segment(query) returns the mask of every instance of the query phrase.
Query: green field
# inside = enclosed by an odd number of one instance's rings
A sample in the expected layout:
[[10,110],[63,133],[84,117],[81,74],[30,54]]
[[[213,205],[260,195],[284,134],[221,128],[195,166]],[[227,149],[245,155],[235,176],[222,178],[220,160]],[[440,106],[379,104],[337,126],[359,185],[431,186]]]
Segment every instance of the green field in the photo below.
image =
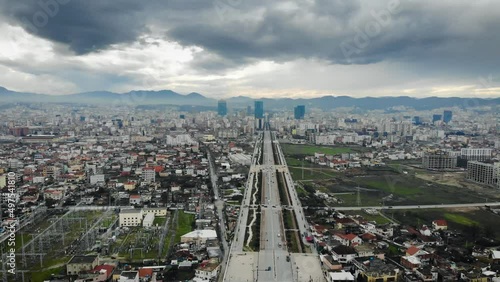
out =
[[[372,179],[362,178],[357,181],[360,185],[364,185],[370,188],[373,188],[390,194],[405,195],[414,195],[420,193],[422,189],[419,189],[411,183],[400,181],[402,182],[391,182],[391,178],[385,179]],[[397,175],[393,177],[398,177]]]
[[[361,205],[359,206],[380,206],[381,204],[381,196],[380,198],[377,194],[371,193],[360,193]],[[335,197],[343,201],[343,203],[337,205],[340,206],[357,206],[357,195],[355,194],[344,194],[342,195],[336,195]]]
[[181,236],[193,230],[193,225],[195,221],[195,216],[192,214],[185,213],[185,212],[181,210],[178,215],[178,221],[177,219],[178,225],[177,230],[175,238],[174,243],[179,243],[181,240]]
[[314,155],[314,153],[322,153],[328,155],[335,155],[343,153],[349,153],[354,151],[350,148],[346,147],[337,147],[306,145],[285,144],[281,144],[282,150],[285,155]]
[[385,217],[379,214],[376,215],[368,214],[362,211],[345,211],[342,213],[349,215],[357,215],[361,216],[364,220],[369,221],[374,221],[378,224],[383,224],[390,223],[391,221]]
[[[379,197],[381,202],[382,197],[392,194],[395,196],[395,200],[386,202],[389,204],[399,205],[416,204],[437,204],[460,203],[465,203],[484,202],[485,198],[466,189],[458,187],[438,184],[427,185],[427,182],[409,175],[398,174],[394,175],[386,175],[362,177],[358,177],[354,179],[354,183],[350,184],[353,190],[358,185],[363,188],[379,191]],[[362,191],[362,198],[365,193],[367,191]]]
[[162,217],[156,216],[153,223],[153,226],[163,227],[165,223],[167,218],[166,217]]
[[445,219],[448,223],[448,229],[453,230],[463,231],[465,235],[470,236],[471,228],[475,228],[479,229],[481,233],[490,237],[495,237],[497,240],[500,239],[500,225],[497,223],[500,222],[500,216],[493,213],[485,209],[476,208],[476,209],[465,210],[455,209],[433,209],[411,210],[391,210],[388,216],[392,216],[403,224],[416,226],[417,225],[431,225],[432,221],[438,219]]
[[460,214],[452,213],[444,213],[444,218],[449,222],[451,222],[466,226],[479,225],[479,222],[476,221],[471,219],[466,216]]
[[303,179],[302,176],[302,168],[298,167],[289,167],[289,170],[291,174],[293,180],[308,180],[325,179],[329,179],[338,176],[339,174],[328,168],[320,169],[316,168],[312,169],[305,167],[304,166]]
[[64,266],[59,266],[61,267],[56,267],[38,271],[36,272],[31,273],[31,281],[36,282],[40,282],[45,281],[50,278],[52,274],[57,275],[65,274],[66,272],[66,267]]

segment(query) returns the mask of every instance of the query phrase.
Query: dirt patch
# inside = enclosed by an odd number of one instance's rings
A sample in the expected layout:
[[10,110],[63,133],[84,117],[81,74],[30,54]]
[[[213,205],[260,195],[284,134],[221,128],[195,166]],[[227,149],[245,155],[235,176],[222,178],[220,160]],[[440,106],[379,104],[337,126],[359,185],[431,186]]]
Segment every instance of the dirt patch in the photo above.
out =
[[481,209],[478,207],[462,207],[460,208],[452,208],[446,209],[447,211],[454,212],[464,212],[462,213],[473,212]]

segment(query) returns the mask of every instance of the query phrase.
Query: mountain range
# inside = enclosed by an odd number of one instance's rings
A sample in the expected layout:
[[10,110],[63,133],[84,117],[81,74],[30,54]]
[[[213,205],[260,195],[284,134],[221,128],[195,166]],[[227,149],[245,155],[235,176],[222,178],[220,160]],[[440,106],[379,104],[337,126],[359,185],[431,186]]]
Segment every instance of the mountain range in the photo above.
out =
[[[52,95],[18,92],[12,91],[0,86],[0,104],[15,103],[70,103],[127,105],[131,106],[146,105],[186,105],[210,107],[217,107],[217,100],[207,97],[195,92],[185,95],[169,90],[151,91],[141,90],[124,93],[116,93],[104,91],[89,92],[65,95]],[[290,109],[298,105],[304,105],[311,108],[319,108],[323,110],[330,110],[343,107],[356,108],[363,110],[383,110],[401,106],[413,108],[417,110],[429,110],[437,108],[457,107],[464,108],[482,106],[500,106],[500,98],[463,98],[453,97],[445,98],[435,97],[417,98],[405,96],[395,97],[371,97],[355,98],[347,96],[323,96],[323,97],[303,99],[279,98],[274,99],[270,98],[257,99],[263,101],[266,109]],[[243,96],[238,96],[225,99],[229,108],[244,108],[248,106],[253,106],[255,99]]]

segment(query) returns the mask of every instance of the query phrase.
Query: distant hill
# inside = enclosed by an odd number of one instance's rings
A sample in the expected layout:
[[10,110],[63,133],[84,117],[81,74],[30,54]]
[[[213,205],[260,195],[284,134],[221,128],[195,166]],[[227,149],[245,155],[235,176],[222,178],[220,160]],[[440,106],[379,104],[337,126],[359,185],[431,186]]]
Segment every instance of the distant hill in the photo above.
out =
[[[189,106],[201,106],[205,108],[217,107],[217,99],[209,98],[195,92],[185,95],[169,90],[152,91],[142,90],[136,90],[121,94],[105,91],[88,92],[66,95],[52,95],[17,92],[0,87],[0,104],[23,102],[44,103],[71,103],[128,105],[132,106],[162,104]],[[398,97],[373,97],[355,98],[347,96],[325,96],[317,98],[301,99],[281,98],[277,99],[263,98],[265,109],[290,109],[297,105],[328,110],[345,107],[357,108],[361,110],[373,110],[378,109],[383,110],[400,106],[410,107],[419,110],[429,110],[437,108],[454,107],[464,108],[489,105],[500,106],[500,98],[487,99],[479,98],[460,98],[456,97],[444,98],[433,97],[423,98],[416,98],[404,96]],[[243,96],[238,96],[226,99],[229,108],[244,108],[249,105],[253,106],[254,99]]]

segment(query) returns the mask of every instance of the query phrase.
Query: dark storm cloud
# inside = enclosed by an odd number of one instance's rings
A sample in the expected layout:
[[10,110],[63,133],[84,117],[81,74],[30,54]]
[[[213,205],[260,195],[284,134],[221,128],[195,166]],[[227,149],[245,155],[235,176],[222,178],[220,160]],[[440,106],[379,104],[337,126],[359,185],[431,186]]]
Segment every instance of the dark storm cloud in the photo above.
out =
[[67,45],[79,55],[108,48],[111,44],[137,41],[140,35],[147,34],[150,26],[165,32],[167,40],[173,40],[185,46],[197,46],[212,54],[198,55],[200,60],[192,64],[208,70],[233,68],[238,65],[262,59],[277,61],[286,61],[301,58],[319,59],[335,64],[368,64],[386,60],[425,62],[438,68],[441,62],[460,64],[467,63],[472,68],[482,66],[491,69],[498,65],[500,58],[496,47],[500,42],[497,31],[500,27],[500,1],[411,1],[407,0],[373,1],[327,0],[285,2],[281,1],[220,0],[206,1],[185,0],[167,1],[154,0],[150,1],[123,0],[107,1],[59,0],[45,0],[40,2],[60,1],[59,10],[54,16],[50,16],[45,26],[38,28],[33,23],[33,16],[42,9],[38,1],[14,1],[0,0],[3,16],[38,36]]
[[[145,9],[142,2],[129,0],[109,1],[47,0],[43,1],[2,1],[3,15],[9,17],[10,21],[21,25],[29,32],[37,36],[68,45],[77,55],[104,49],[111,44],[134,41],[141,33],[146,32],[144,13]],[[50,5],[44,5],[39,3],[50,3]]]
[[440,61],[450,61],[473,63],[469,67],[482,66],[494,71],[493,67],[499,63],[498,51],[491,49],[500,43],[499,36],[493,30],[500,28],[500,2],[472,3],[462,1],[437,3],[428,1],[418,2],[406,1],[370,2],[317,0],[313,5],[304,4],[295,10],[278,9],[272,4],[266,5],[264,15],[253,20],[238,20],[238,15],[245,15],[253,10],[234,10],[221,19],[216,18],[209,22],[192,20],[170,28],[168,35],[182,44],[199,46],[226,58],[232,59],[247,58],[280,61],[292,60],[298,58],[317,58],[338,64],[367,64],[386,60],[426,62],[437,66]]

